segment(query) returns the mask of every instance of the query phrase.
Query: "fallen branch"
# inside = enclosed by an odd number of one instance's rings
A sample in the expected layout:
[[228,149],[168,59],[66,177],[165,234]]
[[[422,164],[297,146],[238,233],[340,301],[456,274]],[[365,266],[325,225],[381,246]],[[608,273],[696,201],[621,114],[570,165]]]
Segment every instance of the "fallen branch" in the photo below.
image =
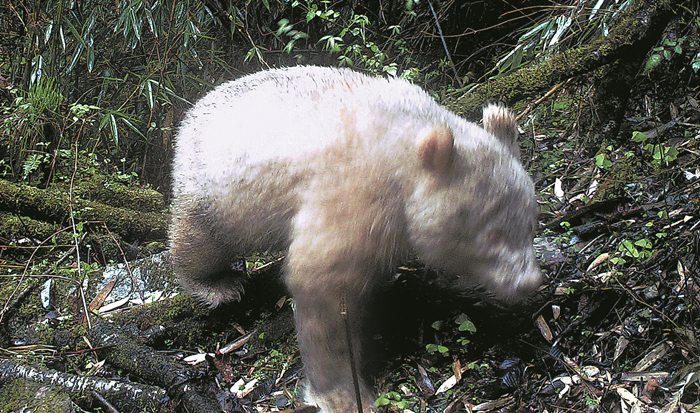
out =
[[91,407],[93,391],[101,395],[123,413],[130,412],[140,412],[146,410],[154,412],[165,412],[170,411],[168,398],[165,391],[157,387],[87,376],[80,377],[74,375],[32,366],[16,364],[9,361],[0,361],[0,385],[14,380],[21,379],[33,382],[57,386],[70,395],[72,400],[87,409]]
[[[193,413],[208,413],[221,410],[214,400],[201,396],[194,379],[199,378],[202,374],[199,370],[173,359],[154,350],[145,343],[148,334],[141,331],[134,321],[127,324],[115,323],[113,319],[102,319],[95,324],[89,333],[89,341],[94,346],[112,346],[105,352],[106,361],[115,367],[132,373],[147,381],[167,390],[171,397],[184,405],[186,411]],[[144,306],[141,310],[155,309],[160,308],[157,303],[151,306]]]
[[498,101],[508,104],[512,104],[526,97],[536,96],[557,84],[578,75],[586,73],[615,61],[637,51],[653,32],[663,29],[672,15],[670,9],[678,0],[653,1],[649,0],[638,0],[611,27],[609,34],[600,40],[555,54],[536,64],[525,67],[510,74],[481,84],[452,100],[445,102],[452,110],[469,118],[478,117],[483,106],[490,102]]
[[[142,212],[130,209],[116,207],[75,197],[73,207],[81,221],[104,221],[110,230],[127,239],[162,239],[166,237],[168,221],[166,214],[155,212]],[[4,180],[0,180],[0,210],[9,211],[26,215],[38,220],[62,223],[68,222],[70,214],[70,201],[67,194],[57,189],[41,189],[27,185],[20,185]]]

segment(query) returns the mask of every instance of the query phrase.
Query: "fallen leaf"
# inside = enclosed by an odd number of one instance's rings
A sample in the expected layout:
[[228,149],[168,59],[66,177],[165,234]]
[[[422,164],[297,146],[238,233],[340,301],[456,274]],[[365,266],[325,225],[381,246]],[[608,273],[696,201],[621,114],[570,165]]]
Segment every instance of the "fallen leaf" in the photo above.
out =
[[588,267],[586,271],[587,272],[589,272],[601,264],[607,261],[610,257],[608,253],[605,253],[601,254],[597,257],[594,260]]
[[551,343],[553,338],[553,335],[543,316],[539,315],[536,319],[535,322],[542,335],[547,341]]
[[633,370],[639,372],[643,371],[652,365],[658,360],[664,356],[670,349],[670,344],[663,342],[656,346],[639,361]]
[[456,376],[453,375],[440,385],[435,394],[440,394],[444,392],[445,392],[453,387],[457,384],[457,380]]

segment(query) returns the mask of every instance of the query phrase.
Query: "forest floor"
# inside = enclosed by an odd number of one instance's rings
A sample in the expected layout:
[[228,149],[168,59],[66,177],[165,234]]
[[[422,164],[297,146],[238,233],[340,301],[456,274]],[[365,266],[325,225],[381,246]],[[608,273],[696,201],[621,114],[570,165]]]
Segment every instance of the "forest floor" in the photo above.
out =
[[[364,367],[374,378],[378,392],[377,405],[394,412],[594,412],[700,412],[700,257],[700,88],[660,85],[632,97],[616,140],[605,140],[592,126],[597,115],[589,104],[588,86],[565,87],[536,107],[515,107],[519,113],[528,112],[521,120],[522,159],[536,182],[541,210],[536,245],[547,280],[537,295],[516,308],[502,308],[475,297],[455,297],[440,287],[435,273],[415,261],[399,268],[378,309],[370,345],[375,350]],[[155,304],[136,305],[117,317],[98,316],[93,322],[130,323],[137,327],[124,336],[150,348],[159,360],[184,360],[192,365],[185,379],[174,379],[168,386],[158,382],[166,372],[150,371],[142,364],[129,371],[129,363],[102,356],[124,342],[99,341],[113,333],[91,333],[82,317],[65,317],[67,311],[81,312],[77,306],[58,314],[23,311],[2,311],[3,359],[13,364],[28,361],[79,377],[98,377],[164,387],[171,398],[161,405],[121,411],[194,411],[177,400],[172,389],[187,382],[227,411],[273,411],[297,409],[303,379],[288,297],[278,281],[280,263],[267,257],[259,261],[271,265],[255,270],[243,302],[208,311],[186,299],[179,310],[164,310],[166,304],[183,298],[162,298]],[[29,289],[30,300],[16,294],[14,304],[39,307],[39,289]],[[8,363],[0,363],[0,384],[12,376]],[[89,412],[103,405],[92,399],[77,403]],[[0,412],[20,411],[0,396]],[[76,296],[75,289],[64,294]]]
[[[500,308],[480,300],[457,298],[440,288],[433,273],[417,264],[399,268],[394,284],[382,299],[381,319],[373,337],[373,347],[381,356],[364,366],[374,373],[380,396],[376,403],[395,412],[515,411],[520,412],[700,412],[700,278],[700,122],[699,89],[668,88],[663,96],[650,92],[633,97],[622,124],[618,140],[606,142],[587,122],[597,116],[586,103],[586,88],[573,88],[563,91],[528,114],[522,125],[523,157],[536,182],[542,211],[536,246],[548,278],[538,295],[517,308]],[[242,398],[265,411],[275,408],[286,389],[297,389],[295,370],[282,368],[272,375],[266,391]],[[270,352],[260,354],[258,360],[270,360]]]

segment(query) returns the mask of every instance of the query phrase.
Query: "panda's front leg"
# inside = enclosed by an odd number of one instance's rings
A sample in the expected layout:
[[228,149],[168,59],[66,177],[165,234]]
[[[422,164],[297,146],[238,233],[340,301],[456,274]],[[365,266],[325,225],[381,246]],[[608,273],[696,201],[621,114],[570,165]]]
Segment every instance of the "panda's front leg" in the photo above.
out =
[[295,300],[295,317],[300,350],[309,384],[306,396],[309,403],[317,405],[323,413],[358,413],[358,394],[365,413],[374,411],[374,396],[362,377],[362,346],[365,309],[375,290],[381,283],[377,257],[368,257],[379,249],[369,246],[372,242],[361,229],[365,227],[358,218],[347,220],[330,219],[329,212],[318,206],[324,203],[313,203],[316,207],[301,211],[295,220],[292,241],[287,255],[285,281]]
[[373,411],[374,399],[370,390],[366,385],[359,370],[362,365],[361,343],[362,333],[362,316],[357,305],[357,300],[348,297],[356,294],[349,290],[338,290],[337,286],[319,285],[313,288],[298,288],[291,282],[289,287],[295,298],[295,315],[299,345],[309,384],[306,393],[306,402],[318,406],[323,413],[358,413],[357,396],[359,395],[364,413]]

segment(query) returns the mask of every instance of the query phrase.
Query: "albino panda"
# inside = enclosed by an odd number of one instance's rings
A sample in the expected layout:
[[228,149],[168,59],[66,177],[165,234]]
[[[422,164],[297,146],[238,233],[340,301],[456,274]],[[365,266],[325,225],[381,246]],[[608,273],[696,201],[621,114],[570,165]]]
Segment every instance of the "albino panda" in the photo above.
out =
[[[240,298],[242,279],[229,271],[232,261],[254,252],[274,250],[286,252],[285,281],[296,302],[296,321],[299,343],[309,382],[308,398],[325,412],[350,413],[357,409],[341,302],[347,307],[355,363],[361,365],[361,341],[366,304],[412,250],[427,264],[459,277],[453,288],[459,291],[481,284],[506,303],[522,298],[539,286],[542,277],[532,249],[537,209],[533,184],[518,160],[517,133],[514,117],[505,109],[494,105],[484,110],[484,129],[463,119],[437,104],[420,88],[402,80],[375,78],[348,70],[314,67],[298,67],[259,72],[219,86],[193,106],[183,121],[177,136],[174,170],[174,195],[171,245],[177,273],[185,289],[212,305]],[[373,411],[373,393],[360,378],[361,399],[365,412]]]

